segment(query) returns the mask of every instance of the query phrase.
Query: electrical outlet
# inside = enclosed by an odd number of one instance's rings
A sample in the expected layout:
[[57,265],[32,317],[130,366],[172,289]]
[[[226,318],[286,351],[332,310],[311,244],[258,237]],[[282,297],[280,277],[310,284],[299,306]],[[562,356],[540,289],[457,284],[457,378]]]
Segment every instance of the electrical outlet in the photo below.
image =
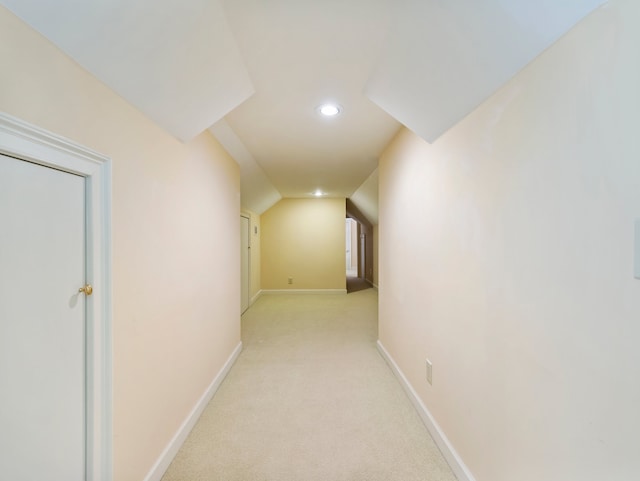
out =
[[288,279],[288,284],[293,284],[293,279],[294,278],[290,277]]
[[426,359],[426,377],[427,381],[431,386],[432,384],[432,367],[433,369],[432,362],[428,359]]

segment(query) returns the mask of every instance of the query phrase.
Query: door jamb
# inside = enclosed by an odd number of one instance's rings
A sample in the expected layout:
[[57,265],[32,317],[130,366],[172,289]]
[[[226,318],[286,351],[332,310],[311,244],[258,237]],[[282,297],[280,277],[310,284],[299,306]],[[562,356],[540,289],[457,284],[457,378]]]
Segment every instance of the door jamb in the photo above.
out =
[[[248,290],[247,294],[248,304],[247,310],[251,305],[251,288],[252,282],[251,259],[252,254],[251,247],[252,246],[251,237],[252,233],[251,228],[251,215],[241,212],[240,217],[245,217],[248,221],[248,274],[247,272],[248,277],[247,282],[248,280]],[[241,314],[245,313],[243,311]]]
[[85,177],[86,185],[87,279],[94,287],[93,295],[87,298],[87,359],[86,401],[87,405],[86,422],[86,459],[87,481],[112,481],[112,335],[111,318],[112,314],[111,279],[111,159],[67,139],[0,112],[0,153]]

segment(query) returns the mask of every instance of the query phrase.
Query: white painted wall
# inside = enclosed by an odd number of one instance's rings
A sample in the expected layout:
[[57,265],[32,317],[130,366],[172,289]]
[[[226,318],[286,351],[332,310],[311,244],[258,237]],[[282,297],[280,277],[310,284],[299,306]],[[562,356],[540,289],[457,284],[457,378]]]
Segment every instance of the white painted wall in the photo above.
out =
[[[640,217],[640,143],[638,139],[640,101],[640,3],[634,0],[612,0],[607,7],[595,12],[431,146],[406,129],[397,136],[381,159],[379,244],[380,254],[380,339],[478,481],[628,481],[640,479],[639,435],[640,429],[640,282],[633,274],[634,219]],[[433,361],[433,387],[425,381],[425,358]]]

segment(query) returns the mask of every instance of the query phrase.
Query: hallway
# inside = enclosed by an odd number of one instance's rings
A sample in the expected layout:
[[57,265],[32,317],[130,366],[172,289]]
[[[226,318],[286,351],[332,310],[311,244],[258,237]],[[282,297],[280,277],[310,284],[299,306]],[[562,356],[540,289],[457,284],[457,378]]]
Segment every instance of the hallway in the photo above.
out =
[[163,481],[205,480],[244,481],[358,481],[455,481],[454,477],[401,387],[376,349],[377,329],[377,293],[373,288],[347,295],[263,295],[242,317],[242,336],[244,350],[164,476]]

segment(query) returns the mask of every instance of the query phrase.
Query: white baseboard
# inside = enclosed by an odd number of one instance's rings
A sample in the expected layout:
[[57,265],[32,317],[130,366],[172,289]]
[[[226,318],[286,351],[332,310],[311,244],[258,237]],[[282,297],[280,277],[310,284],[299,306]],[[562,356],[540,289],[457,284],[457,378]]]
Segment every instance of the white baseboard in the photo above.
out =
[[372,283],[373,288],[377,290],[378,290],[378,285],[374,283]]
[[283,294],[346,294],[347,292],[346,288],[344,289],[285,289],[261,290],[262,294],[274,294],[278,295]]
[[430,434],[457,478],[460,481],[475,481],[474,477],[441,429],[413,388],[398,366],[379,340],[377,342],[377,348],[401,384],[417,411]]
[[231,354],[223,366],[182,424],[143,481],[160,481],[169,466],[198,420],[205,408],[216,392],[236,360],[242,350],[242,342],[240,342]]
[[251,306],[252,305],[260,298],[264,291],[260,290],[250,299],[250,301],[249,305]]

